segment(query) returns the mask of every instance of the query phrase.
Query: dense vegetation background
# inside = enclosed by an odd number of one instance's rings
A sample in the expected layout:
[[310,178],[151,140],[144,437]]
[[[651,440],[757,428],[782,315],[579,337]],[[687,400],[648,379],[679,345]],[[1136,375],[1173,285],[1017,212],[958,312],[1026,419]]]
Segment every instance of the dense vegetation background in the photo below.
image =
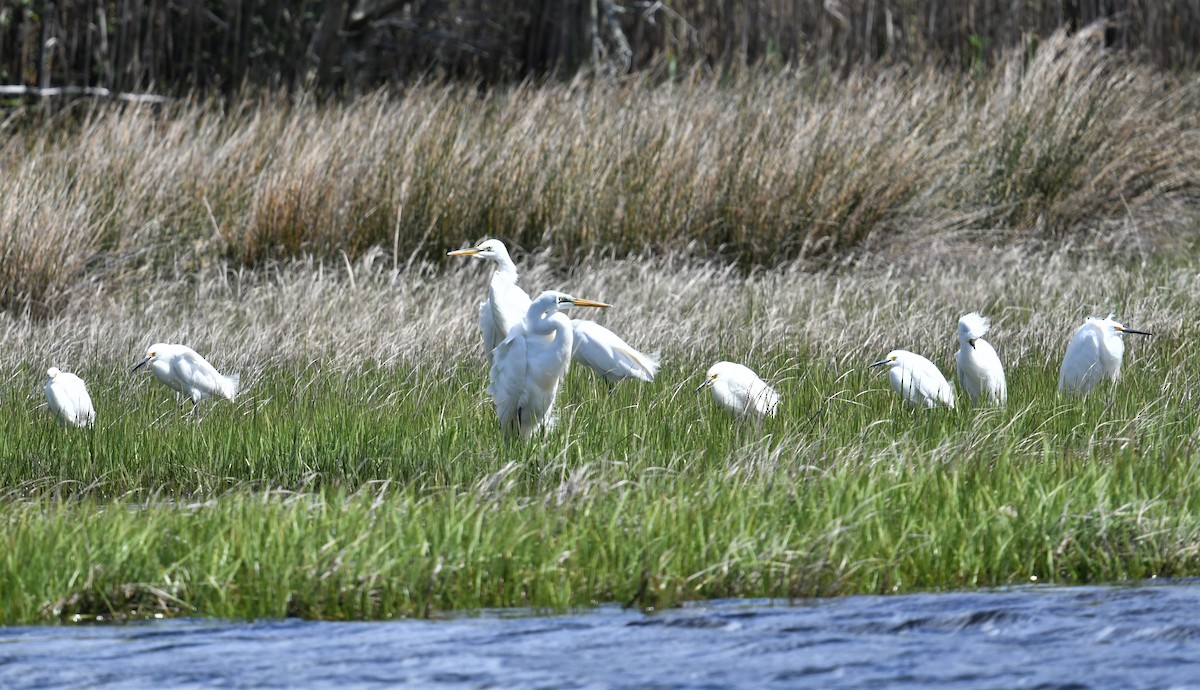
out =
[[1170,70],[1195,66],[1200,48],[1200,3],[1195,0],[1066,0],[1044,2],[997,0],[513,0],[4,0],[0,5],[0,82],[31,87],[102,87],[119,91],[233,93],[245,85],[359,91],[418,78],[452,76],[483,83],[551,74],[568,75],[582,68],[613,74],[647,71],[667,75],[699,66],[722,69],[741,66],[816,65],[837,74],[866,63],[941,64],[971,68],[990,63],[1007,48],[1032,43],[1061,27],[1073,32],[1098,21],[1107,47],[1134,53]]
[[[870,1],[779,2],[123,0],[0,0],[0,134],[0,623],[162,616],[380,618],[491,606],[572,607],[608,602],[656,608],[699,597],[787,597],[1045,582],[1088,582],[1195,576],[1200,570],[1200,427],[1195,250],[1200,217],[1200,82],[1195,75],[1200,3]],[[501,438],[487,391],[488,368],[475,323],[487,270],[444,253],[491,234],[509,241],[526,290],[562,289],[617,305],[598,319],[664,364],[654,384],[608,387],[577,367],[563,384],[557,430],[526,444]],[[1008,407],[907,411],[872,362],[895,348],[913,349],[952,373],[956,319],[972,309],[987,314],[1010,381]],[[1058,365],[1072,332],[1085,317],[1110,313],[1156,336],[1130,341],[1121,380],[1079,400],[1056,395]],[[155,342],[187,342],[244,385],[237,399],[182,410],[171,390],[128,369]],[[781,414],[761,425],[737,423],[695,390],[706,367],[721,358],[747,363],[781,391]],[[99,414],[94,429],[61,429],[47,410],[42,385],[49,365],[86,379]]]

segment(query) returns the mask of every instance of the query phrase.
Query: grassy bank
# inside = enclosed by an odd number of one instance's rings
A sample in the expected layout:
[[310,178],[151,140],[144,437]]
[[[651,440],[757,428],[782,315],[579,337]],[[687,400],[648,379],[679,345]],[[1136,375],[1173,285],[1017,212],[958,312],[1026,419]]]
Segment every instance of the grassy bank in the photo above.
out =
[[[548,492],[529,495],[505,491],[505,482],[423,495],[396,487],[298,494],[229,494],[204,503],[179,505],[38,501],[9,504],[3,512],[6,566],[0,579],[0,614],[9,622],[171,615],[245,617],[385,618],[481,607],[528,606],[555,609],[615,601],[656,609],[694,598],[746,596],[794,597],[1038,582],[1071,583],[1195,574],[1200,565],[1197,476],[1194,463],[1178,465],[1121,452],[1107,459],[1013,458],[984,462],[966,458],[808,468],[774,475],[669,472],[618,485],[581,473]],[[517,463],[513,475],[529,471],[528,463]]]
[[[696,597],[825,595],[969,587],[1025,582],[1087,582],[1196,574],[1200,524],[1197,487],[1196,344],[1192,334],[1200,298],[1192,267],[1165,260],[1117,263],[1108,256],[983,249],[925,259],[822,274],[787,267],[746,276],[725,266],[659,258],[586,261],[561,274],[529,255],[518,256],[527,288],[559,287],[617,304],[605,322],[641,348],[663,351],[664,369],[652,385],[623,385],[612,395],[585,370],[572,370],[562,394],[560,428],[528,444],[503,440],[496,430],[474,318],[486,279],[480,266],[463,260],[399,271],[369,260],[330,270],[304,263],[267,271],[214,270],[158,281],[130,294],[75,293],[72,309],[45,320],[7,317],[0,332],[0,365],[9,374],[0,403],[5,568],[0,575],[0,610],[8,623],[152,615],[386,617],[485,606],[565,607],[612,601],[659,607]],[[909,412],[868,364],[897,346],[921,352],[951,373],[957,315],[977,307],[994,318],[993,341],[1009,371],[1008,407]],[[1079,402],[1055,395],[1058,364],[1070,334],[1086,315],[1109,312],[1157,336],[1130,342],[1123,380]],[[151,378],[126,371],[153,340],[188,341],[246,384],[236,403],[205,403],[197,418]],[[694,389],[708,365],[721,357],[746,362],[780,388],[781,414],[760,427],[736,424]],[[93,430],[61,429],[42,406],[40,382],[51,363],[79,371],[91,386],[99,417]]]

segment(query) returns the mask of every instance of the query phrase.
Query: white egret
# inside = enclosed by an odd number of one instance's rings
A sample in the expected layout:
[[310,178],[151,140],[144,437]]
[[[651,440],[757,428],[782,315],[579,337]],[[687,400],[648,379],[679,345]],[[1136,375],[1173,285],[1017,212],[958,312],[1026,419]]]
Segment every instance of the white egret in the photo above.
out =
[[75,374],[61,371],[54,366],[47,370],[48,377],[44,387],[50,409],[62,422],[79,427],[93,426],[95,419],[95,413],[92,401],[83,380]]
[[[488,298],[479,304],[479,323],[484,347],[490,362],[494,362],[494,348],[507,337],[512,327],[523,321],[531,304],[531,298],[517,285],[518,273],[505,244],[499,239],[489,239],[472,248],[448,252],[448,256],[467,256],[493,262],[496,266],[489,283]],[[621,380],[632,378],[648,382],[652,381],[659,366],[657,355],[646,355],[634,349],[612,331],[592,321],[575,319],[571,321],[576,345],[571,355],[578,363],[592,370],[611,386]]]
[[1105,319],[1090,317],[1076,330],[1068,346],[1060,371],[1058,391],[1070,395],[1087,395],[1104,377],[1114,382],[1119,378],[1124,352],[1124,344],[1121,336],[1125,334],[1153,335],[1147,332],[1127,328],[1114,320],[1115,314],[1111,314]]
[[920,355],[904,350],[893,350],[885,358],[870,365],[870,367],[888,366],[891,387],[901,396],[905,403],[915,407],[933,408],[939,404],[954,408],[954,393],[951,385],[936,366],[931,361]]
[[696,388],[697,392],[707,387],[711,390],[714,400],[723,408],[735,416],[741,416],[752,414],[760,418],[774,416],[779,403],[779,394],[753,371],[744,365],[726,361],[720,361],[711,366],[707,372],[705,381]]
[[553,408],[559,385],[569,367],[573,345],[573,331],[570,320],[559,310],[577,306],[608,308],[608,304],[574,297],[558,291],[545,291],[533,300],[524,318],[495,349],[488,392],[492,396],[502,430],[507,433],[518,434],[527,439],[537,430],[552,427],[554,422]]
[[966,391],[972,403],[992,403],[1005,404],[1007,395],[1005,372],[994,347],[982,337],[990,328],[989,319],[976,312],[971,312],[961,317],[958,322],[959,349],[956,355],[957,372],[960,383]]
[[505,244],[497,239],[489,239],[472,248],[452,251],[447,256],[468,256],[495,263],[496,267],[489,282],[488,297],[479,305],[479,324],[486,354],[490,362],[494,361],[493,349],[507,337],[512,327],[522,322],[531,304],[530,297],[517,285],[518,273]]
[[183,345],[156,343],[149,348],[145,357],[130,369],[135,371],[149,362],[154,376],[162,383],[176,391],[190,397],[193,405],[205,398],[216,395],[232,401],[237,393],[239,382],[239,375],[224,376],[204,358],[189,347]]
[[634,349],[612,331],[592,321],[576,319],[571,321],[574,339],[573,359],[601,376],[611,387],[622,380],[631,378],[651,383],[659,368],[659,358],[657,354],[644,354]]

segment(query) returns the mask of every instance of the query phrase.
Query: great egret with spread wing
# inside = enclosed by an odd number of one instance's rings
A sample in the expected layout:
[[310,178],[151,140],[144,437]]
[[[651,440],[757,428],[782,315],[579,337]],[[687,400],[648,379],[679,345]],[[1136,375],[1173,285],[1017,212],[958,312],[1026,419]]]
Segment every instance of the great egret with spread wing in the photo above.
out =
[[148,348],[146,356],[130,370],[135,371],[148,363],[155,377],[162,383],[176,391],[189,397],[194,405],[203,399],[212,396],[219,396],[231,401],[235,398],[239,384],[239,375],[224,376],[203,357],[186,345],[157,343]]
[[760,418],[774,416],[779,403],[779,394],[752,370],[741,364],[725,361],[720,361],[711,366],[707,372],[705,381],[696,388],[696,393],[705,388],[711,389],[714,400],[724,409],[736,416],[754,415]]
[[[488,297],[480,303],[479,324],[485,349],[490,363],[494,361],[494,348],[506,338],[512,327],[523,320],[531,304],[530,297],[517,285],[518,273],[505,244],[499,239],[489,239],[472,248],[448,252],[448,256],[467,256],[495,263],[496,267],[489,282]],[[646,354],[639,352],[610,330],[592,321],[576,319],[571,321],[574,334],[575,347],[571,355],[575,361],[593,371],[611,386],[624,379],[635,379],[651,383],[659,367],[658,354]]]
[[62,422],[78,427],[93,426],[95,419],[95,413],[92,401],[83,380],[75,374],[61,371],[55,367],[51,367],[47,372],[48,377],[44,387],[50,409]]
[[1060,371],[1058,391],[1070,395],[1087,395],[1104,377],[1115,383],[1119,376],[1125,347],[1122,336],[1126,334],[1154,335],[1148,332],[1127,328],[1114,320],[1115,314],[1111,314],[1105,319],[1090,317],[1076,330],[1068,346]]
[[493,399],[501,428],[504,432],[529,439],[536,430],[552,427],[554,422],[553,408],[559,385],[569,367],[573,345],[573,331],[570,321],[560,310],[578,306],[609,308],[608,304],[574,297],[558,291],[545,291],[533,300],[524,318],[495,349],[488,390]]
[[887,366],[891,386],[901,397],[905,403],[914,407],[932,408],[938,405],[954,408],[954,393],[951,385],[936,366],[925,357],[905,350],[893,350],[885,358],[870,365],[870,367]]
[[990,403],[1005,404],[1007,395],[1005,373],[1001,362],[993,346],[982,337],[991,328],[987,318],[976,312],[971,312],[961,317],[958,322],[959,349],[955,356],[959,381],[967,393],[972,403]]
[[612,331],[593,321],[573,319],[571,323],[574,337],[573,359],[601,376],[611,388],[619,381],[632,378],[645,382],[652,382],[659,368],[659,358],[657,354],[644,354],[634,349]]

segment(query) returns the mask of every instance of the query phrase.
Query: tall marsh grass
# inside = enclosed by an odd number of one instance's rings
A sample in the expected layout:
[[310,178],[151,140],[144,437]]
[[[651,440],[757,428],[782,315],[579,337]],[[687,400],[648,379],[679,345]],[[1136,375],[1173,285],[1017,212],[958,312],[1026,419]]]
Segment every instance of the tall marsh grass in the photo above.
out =
[[[651,609],[701,597],[756,596],[793,597],[987,586],[1027,582],[1085,582],[1195,575],[1200,527],[1196,471],[1198,450],[1194,326],[1200,289],[1186,260],[1113,263],[1109,256],[983,248],[941,255],[933,272],[924,257],[814,273],[795,266],[751,273],[674,256],[581,262],[563,271],[533,255],[517,254],[526,288],[561,287],[617,304],[605,322],[640,348],[662,350],[665,364],[655,384],[608,387],[580,368],[570,373],[560,398],[560,427],[527,443],[502,438],[485,392],[487,373],[474,316],[487,279],[478,263],[451,259],[399,269],[369,257],[333,270],[311,261],[257,270],[208,269],[168,275],[120,296],[77,291],[61,314],[45,319],[5,315],[0,323],[0,440],[4,568],[0,569],[0,617],[10,623],[155,615],[361,617],[422,616],[480,606],[567,607],[614,601]],[[902,407],[883,376],[864,367],[895,346],[920,352],[951,373],[958,315],[979,308],[993,318],[992,340],[1009,370],[1008,407],[914,412]],[[1157,336],[1129,342],[1123,379],[1081,401],[1055,394],[1058,362],[1072,331],[1086,315],[1110,311]],[[235,403],[208,401],[196,412],[151,378],[127,371],[148,342],[187,341],[246,385]],[[736,423],[694,390],[707,366],[722,357],[748,363],[782,392],[780,415],[760,426]],[[40,385],[50,364],[76,370],[89,382],[99,415],[94,430],[63,429],[44,407]]]
[[[1022,239],[1137,237],[1186,247],[1195,237],[1197,94],[1194,86],[1102,50],[1089,32],[1053,35],[1030,53],[1014,53],[979,78],[928,70],[860,72],[836,81],[805,70],[661,84],[638,80],[621,83],[528,84],[484,93],[461,87],[425,85],[336,105],[274,96],[223,107],[215,103],[99,108],[42,128],[15,128],[0,149],[5,212],[0,239],[8,285],[0,308],[50,313],[64,303],[57,296],[81,280],[109,282],[177,265],[199,268],[222,262],[250,268],[303,257],[354,262],[373,253],[393,266],[436,255],[483,235],[502,236],[519,247],[551,249],[562,266],[592,250],[628,257],[650,250],[726,257],[746,267],[807,259],[830,264],[851,253],[896,250],[983,233],[989,244]],[[26,271],[24,266],[52,266],[54,270]]]

